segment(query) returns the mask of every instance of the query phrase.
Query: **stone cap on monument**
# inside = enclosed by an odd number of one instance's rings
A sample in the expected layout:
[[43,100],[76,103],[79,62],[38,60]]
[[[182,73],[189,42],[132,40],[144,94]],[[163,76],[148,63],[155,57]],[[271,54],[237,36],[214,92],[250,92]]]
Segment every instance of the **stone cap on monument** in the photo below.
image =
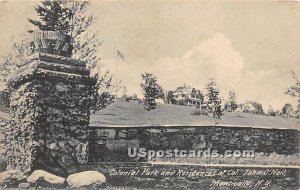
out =
[[46,53],[50,54],[63,56],[67,57],[71,57],[73,48],[73,40],[70,36],[58,31],[34,31],[36,32],[32,32],[28,40],[29,42],[30,49],[32,53],[40,52],[41,53]]
[[71,37],[62,33],[58,31],[37,31],[32,33],[28,39],[31,55],[26,58],[20,60],[19,68],[12,74],[11,78],[8,82],[11,86],[15,86],[22,83],[36,79],[41,79],[45,80],[52,79],[79,83],[90,84],[95,84],[96,82],[95,78],[90,76],[90,70],[86,66],[86,62],[71,58],[73,46]]

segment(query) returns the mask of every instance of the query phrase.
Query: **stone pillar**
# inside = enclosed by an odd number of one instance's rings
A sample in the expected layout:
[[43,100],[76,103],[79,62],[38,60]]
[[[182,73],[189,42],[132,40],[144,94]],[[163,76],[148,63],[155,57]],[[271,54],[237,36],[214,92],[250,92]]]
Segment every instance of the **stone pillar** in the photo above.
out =
[[20,60],[24,62],[10,82],[12,89],[10,106],[11,110],[12,123],[6,128],[6,153],[8,161],[8,167],[29,171],[37,169],[42,169],[59,174],[67,174],[73,169],[81,164],[86,164],[88,156],[87,128],[89,123],[91,98],[91,90],[96,82],[95,79],[90,77],[90,72],[86,67],[86,63],[81,61],[70,58],[72,49],[70,37],[56,32],[43,31],[43,32],[34,33],[30,42],[33,54],[25,60]]

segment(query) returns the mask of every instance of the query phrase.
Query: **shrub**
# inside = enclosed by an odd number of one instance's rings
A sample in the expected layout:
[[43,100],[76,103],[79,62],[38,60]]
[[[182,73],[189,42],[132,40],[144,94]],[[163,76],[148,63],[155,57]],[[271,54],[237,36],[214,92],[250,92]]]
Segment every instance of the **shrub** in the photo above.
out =
[[207,115],[207,113],[208,113],[206,109],[198,109],[196,108],[192,110],[191,115]]

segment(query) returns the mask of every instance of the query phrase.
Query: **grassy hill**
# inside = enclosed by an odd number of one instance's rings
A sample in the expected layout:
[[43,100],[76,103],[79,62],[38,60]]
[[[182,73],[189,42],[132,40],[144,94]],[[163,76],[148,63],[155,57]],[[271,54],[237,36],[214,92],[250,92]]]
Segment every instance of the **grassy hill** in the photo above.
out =
[[[191,106],[184,106],[158,103],[157,108],[149,112],[143,109],[143,105],[135,101],[125,102],[119,99],[106,108],[91,115],[90,126],[149,126],[168,125],[172,126],[176,125],[197,126],[214,125],[214,121],[212,117],[197,115],[192,115],[191,113],[195,108]],[[277,128],[300,129],[300,120],[293,118],[285,118],[272,116],[258,115],[248,113],[234,112],[235,113],[228,112],[224,112],[224,115],[218,125],[243,126],[258,127]],[[3,124],[2,119],[6,119],[10,117],[6,110],[0,110],[0,123]],[[0,131],[3,131],[2,127],[0,127]]]
[[[192,107],[166,104],[158,104],[157,109],[149,112],[143,109],[143,105],[138,103],[137,101],[125,102],[119,99],[105,109],[97,112],[91,116],[91,126],[134,126],[169,125],[184,125],[191,126],[214,125],[214,120],[210,117],[198,115],[191,115],[191,112],[196,108]],[[252,114],[248,113],[234,112],[235,113],[225,112],[218,125],[243,126],[257,127],[278,128],[300,129],[300,119],[278,117]]]

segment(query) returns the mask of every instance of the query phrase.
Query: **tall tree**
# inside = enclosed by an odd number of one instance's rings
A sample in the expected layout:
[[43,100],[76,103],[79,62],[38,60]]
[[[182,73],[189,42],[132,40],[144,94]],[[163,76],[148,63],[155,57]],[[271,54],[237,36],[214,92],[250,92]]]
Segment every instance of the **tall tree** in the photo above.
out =
[[221,107],[221,99],[219,96],[219,91],[215,82],[213,78],[211,78],[208,83],[206,87],[207,93],[206,95],[207,99],[207,105],[209,113],[211,113],[215,120],[215,124],[218,124],[218,120],[220,120],[222,115],[223,115],[223,111]]
[[154,101],[158,98],[162,98],[164,96],[162,87],[157,83],[157,79],[153,74],[149,73],[143,73],[142,76],[143,82],[141,83],[142,91],[143,89],[144,101],[144,109],[148,111],[156,109],[156,101]]
[[297,106],[297,110],[295,112],[297,118],[300,118],[300,82],[299,78],[293,70],[292,72],[292,76],[295,80],[295,84],[288,88],[285,92],[285,94],[288,94],[292,96],[292,97],[296,97],[297,99],[298,104]]

